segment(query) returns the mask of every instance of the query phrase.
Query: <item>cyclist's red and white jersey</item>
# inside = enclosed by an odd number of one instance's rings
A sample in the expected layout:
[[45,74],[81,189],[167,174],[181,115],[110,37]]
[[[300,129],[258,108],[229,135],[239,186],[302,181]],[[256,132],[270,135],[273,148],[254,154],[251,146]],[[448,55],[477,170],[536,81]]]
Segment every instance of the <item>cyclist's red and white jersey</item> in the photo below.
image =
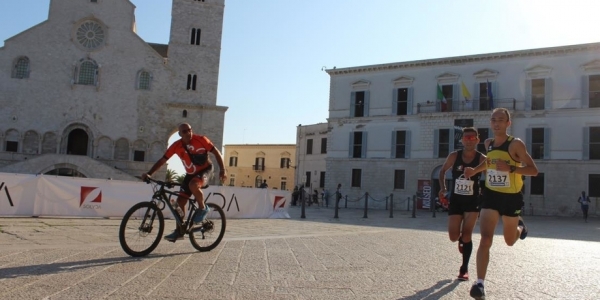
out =
[[[206,168],[211,164],[208,158],[205,163],[201,165],[195,165],[193,164],[189,155],[186,151],[183,144],[181,138],[175,142],[169,147],[163,157],[167,160],[176,154],[181,160],[183,164],[187,174],[194,174]],[[207,137],[199,135],[193,134],[190,142],[187,146],[188,151],[193,155],[199,154],[206,155],[214,149],[214,145]]]

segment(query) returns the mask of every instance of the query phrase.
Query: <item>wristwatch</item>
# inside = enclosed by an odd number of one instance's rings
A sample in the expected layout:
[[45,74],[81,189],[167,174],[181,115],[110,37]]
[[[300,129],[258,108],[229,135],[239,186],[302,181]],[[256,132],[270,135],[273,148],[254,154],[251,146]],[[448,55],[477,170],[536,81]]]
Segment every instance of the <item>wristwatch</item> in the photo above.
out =
[[510,167],[510,173],[514,173],[516,171],[517,167],[512,165]]

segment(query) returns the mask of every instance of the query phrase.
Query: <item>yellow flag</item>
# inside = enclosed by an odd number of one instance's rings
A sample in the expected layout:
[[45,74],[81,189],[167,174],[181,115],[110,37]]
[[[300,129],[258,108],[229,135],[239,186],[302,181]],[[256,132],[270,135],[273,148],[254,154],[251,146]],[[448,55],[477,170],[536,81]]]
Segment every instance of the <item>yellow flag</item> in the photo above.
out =
[[464,83],[465,82],[461,82],[461,86],[463,97],[464,95],[465,100],[469,100],[471,97],[471,95],[469,91]]

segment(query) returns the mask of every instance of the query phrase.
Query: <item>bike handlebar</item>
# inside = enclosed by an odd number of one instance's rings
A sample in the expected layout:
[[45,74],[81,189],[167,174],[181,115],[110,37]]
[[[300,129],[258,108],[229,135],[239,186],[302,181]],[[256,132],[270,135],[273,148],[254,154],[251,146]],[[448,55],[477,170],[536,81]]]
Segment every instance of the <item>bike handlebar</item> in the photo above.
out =
[[153,177],[148,176],[144,181],[145,182],[148,184],[152,183],[156,183],[157,185],[164,186],[170,189],[177,186],[181,186],[181,184],[179,183],[173,182],[169,182],[157,180],[152,178]]

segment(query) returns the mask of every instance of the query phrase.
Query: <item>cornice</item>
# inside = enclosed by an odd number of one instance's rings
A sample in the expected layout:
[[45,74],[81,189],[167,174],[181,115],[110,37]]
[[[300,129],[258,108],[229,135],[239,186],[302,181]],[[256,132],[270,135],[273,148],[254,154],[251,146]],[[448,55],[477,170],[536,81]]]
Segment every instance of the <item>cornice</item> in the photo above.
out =
[[165,104],[167,107],[172,108],[182,108],[186,109],[205,110],[209,110],[220,111],[224,112],[227,111],[228,107],[222,106],[218,106],[199,104],[188,103],[174,102],[170,102]]
[[412,68],[424,68],[448,65],[456,65],[472,63],[477,63],[495,61],[500,61],[517,58],[522,58],[546,56],[590,52],[596,52],[600,55],[600,43],[591,43],[587,44],[583,44],[564,46],[543,48],[503,52],[473,55],[422,60],[363,66],[344,68],[329,69],[325,71],[331,76],[354,74],[398,70]]

